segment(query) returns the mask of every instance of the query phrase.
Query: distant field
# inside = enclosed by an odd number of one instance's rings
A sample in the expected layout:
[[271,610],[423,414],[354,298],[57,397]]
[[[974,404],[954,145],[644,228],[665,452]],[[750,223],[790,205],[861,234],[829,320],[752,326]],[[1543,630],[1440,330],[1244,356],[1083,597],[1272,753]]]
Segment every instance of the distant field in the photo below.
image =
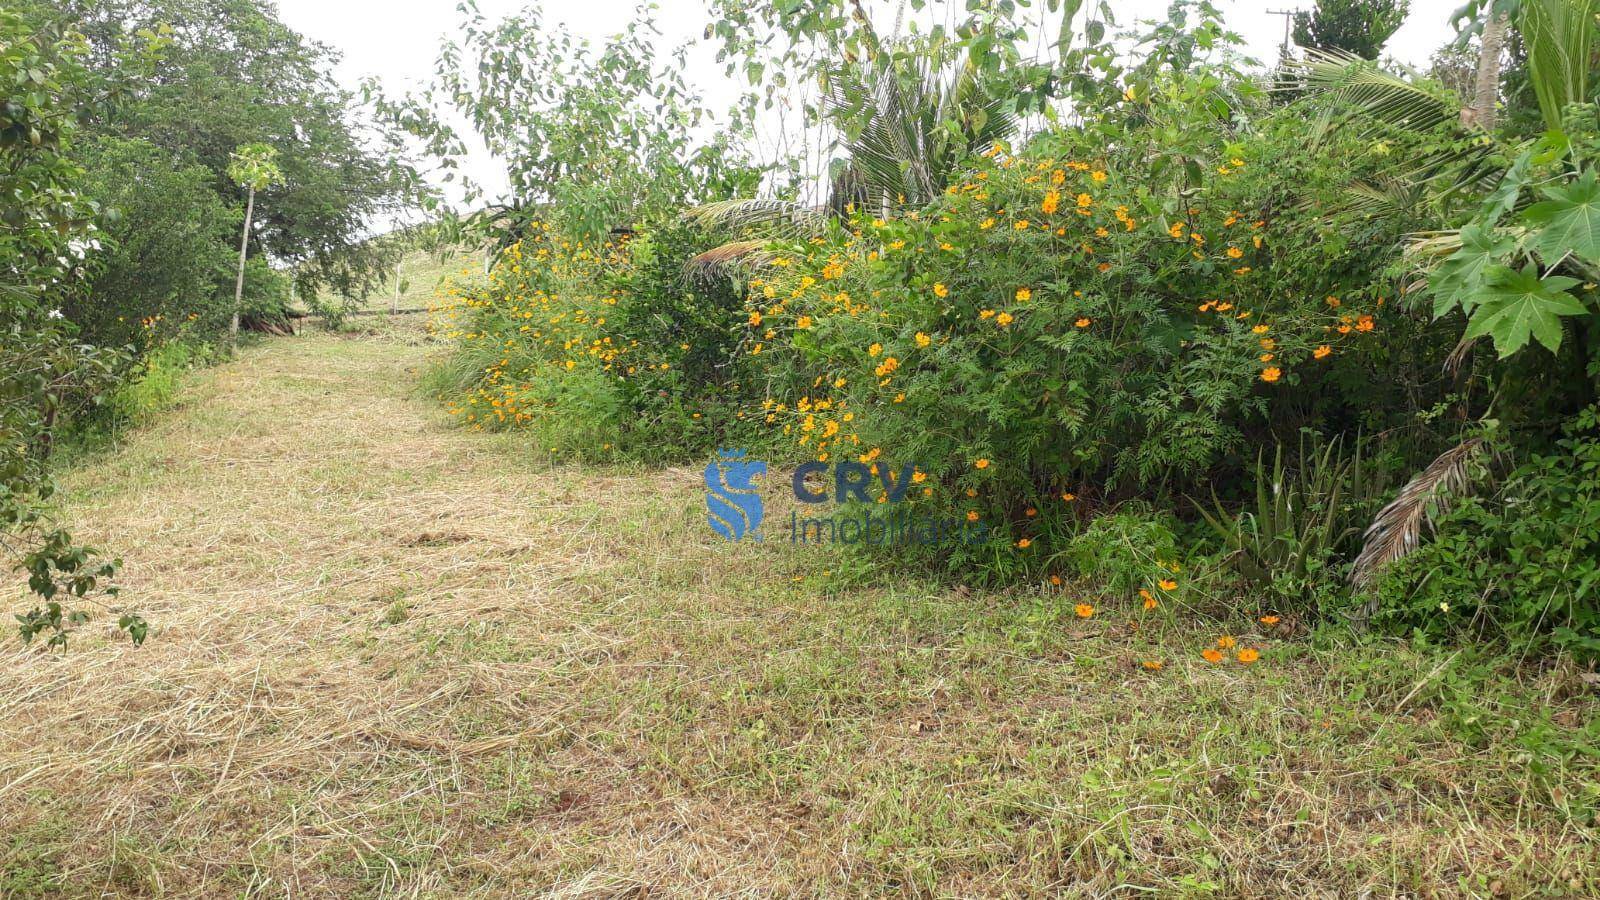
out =
[[357,308],[364,311],[387,311],[394,307],[402,310],[426,308],[434,301],[437,290],[447,277],[481,273],[483,269],[483,251],[463,248],[441,254],[418,250],[406,252],[400,264],[397,279],[392,275]]

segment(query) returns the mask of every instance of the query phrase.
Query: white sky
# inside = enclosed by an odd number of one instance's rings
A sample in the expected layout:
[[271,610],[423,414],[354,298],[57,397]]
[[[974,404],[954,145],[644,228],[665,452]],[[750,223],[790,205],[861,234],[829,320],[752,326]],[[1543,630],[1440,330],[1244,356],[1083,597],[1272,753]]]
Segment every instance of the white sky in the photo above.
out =
[[[342,84],[355,89],[364,77],[376,77],[393,95],[418,86],[429,78],[442,37],[455,34],[460,21],[456,0],[278,0],[282,19],[291,27],[342,52],[343,60],[335,74]],[[705,0],[658,0],[657,22],[663,33],[656,46],[662,55],[682,44],[690,45],[688,81],[702,92],[711,110],[727,109],[741,86],[729,83],[702,34],[708,15]],[[1263,61],[1275,61],[1284,30],[1284,17],[1267,13],[1268,9],[1311,9],[1315,0],[1215,0],[1228,27],[1245,38],[1247,55]],[[1434,51],[1454,35],[1447,20],[1461,0],[1412,0],[1409,18],[1386,46],[1387,54],[1403,62],[1423,68]],[[635,9],[639,0],[546,0],[546,21],[566,23],[574,32],[597,42],[619,31]],[[1170,0],[1110,0],[1119,28],[1164,15]],[[484,152],[468,162],[467,174],[494,193],[505,183],[498,164]],[[483,15],[495,20],[528,5],[526,0],[478,0]],[[865,0],[868,9],[893,11],[899,0]]]

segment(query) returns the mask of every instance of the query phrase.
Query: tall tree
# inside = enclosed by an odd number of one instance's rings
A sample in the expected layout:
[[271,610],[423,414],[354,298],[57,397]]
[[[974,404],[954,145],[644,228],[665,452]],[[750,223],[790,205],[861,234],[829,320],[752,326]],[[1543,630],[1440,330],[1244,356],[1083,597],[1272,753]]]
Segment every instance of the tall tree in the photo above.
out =
[[236,344],[239,329],[248,249],[257,192],[282,183],[283,174],[276,161],[278,155],[276,149],[263,144],[253,144],[242,147],[232,155],[228,170],[229,179],[247,190],[247,201],[240,244],[234,299],[229,330],[229,344]]
[[1368,59],[1377,59],[1385,43],[1403,23],[1409,12],[1410,0],[1318,0],[1314,11],[1295,13],[1293,35],[1295,43],[1308,49],[1342,51]]
[[[389,219],[413,205],[424,188],[407,160],[400,136],[380,129],[366,117],[354,95],[335,84],[330,73],[339,56],[330,48],[305,39],[280,21],[268,0],[50,0],[43,14],[72,25],[87,37],[90,67],[106,66],[138,33],[159,31],[163,38],[162,63],[84,123],[89,132],[146,140],[179,158],[210,168],[218,192],[243,208],[249,191],[227,177],[232,153],[240,146],[261,143],[277,148],[284,181],[261,192],[263,210],[250,238],[254,250],[293,267],[302,297],[325,292],[358,297],[382,284],[394,264],[390,255],[366,239]],[[45,0],[19,0],[38,6]]]
[[1521,13],[1522,0],[1469,0],[1452,14],[1452,22],[1458,29],[1463,42],[1475,33],[1479,39],[1479,49],[1472,97],[1460,113],[1462,125],[1474,125],[1491,132],[1495,127],[1506,41],[1512,20]]

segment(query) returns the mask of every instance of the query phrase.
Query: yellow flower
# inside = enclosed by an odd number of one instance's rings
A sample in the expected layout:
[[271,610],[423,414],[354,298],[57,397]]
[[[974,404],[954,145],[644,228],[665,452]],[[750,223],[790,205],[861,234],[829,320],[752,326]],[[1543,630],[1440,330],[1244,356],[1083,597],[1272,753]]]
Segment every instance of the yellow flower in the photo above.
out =
[[874,343],[868,347],[869,356],[874,357],[878,356],[882,350],[882,345],[879,343]]
[[1047,215],[1052,215],[1058,211],[1060,200],[1060,195],[1058,191],[1052,190],[1046,194],[1040,207],[1042,212]]
[[1177,588],[1177,582],[1170,579],[1163,579],[1158,582],[1159,588],[1164,591],[1171,591]]
[[1092,171],[1090,176],[1096,183],[1104,183],[1107,179],[1107,173],[1100,170]]
[[992,228],[996,221],[992,218],[986,218],[980,225],[980,229],[985,230]]
[[1015,230],[1027,230],[1030,226],[1030,222],[1027,220],[1020,220],[1015,222],[1013,226]]
[[1260,656],[1259,651],[1253,648],[1245,648],[1238,651],[1237,656],[1238,661],[1242,664],[1249,665],[1259,660]]
[[1002,327],[1008,326],[1015,318],[1008,313],[1002,312],[996,316],[996,323]]
[[944,298],[948,296],[949,292],[948,288],[941,282],[933,284],[933,292],[937,297]]
[[1243,251],[1236,247],[1229,247],[1226,251],[1226,255],[1232,259],[1240,259],[1243,255]]
[[759,311],[754,311],[750,314],[749,323],[752,326],[760,326],[763,317]]
[[1217,647],[1224,650],[1233,648],[1236,644],[1236,640],[1231,636],[1224,635],[1218,638],[1217,643]]
[[796,327],[800,329],[810,329],[812,322],[811,317],[802,315],[796,320]]
[[977,469],[985,469],[989,466],[990,462],[987,458],[981,458],[976,460],[974,464]]
[[1020,302],[1026,302],[1030,300],[1032,295],[1030,288],[1019,288],[1015,294],[1016,300]]
[[923,332],[918,331],[915,335],[915,341],[918,347],[927,347],[931,342],[930,336]]

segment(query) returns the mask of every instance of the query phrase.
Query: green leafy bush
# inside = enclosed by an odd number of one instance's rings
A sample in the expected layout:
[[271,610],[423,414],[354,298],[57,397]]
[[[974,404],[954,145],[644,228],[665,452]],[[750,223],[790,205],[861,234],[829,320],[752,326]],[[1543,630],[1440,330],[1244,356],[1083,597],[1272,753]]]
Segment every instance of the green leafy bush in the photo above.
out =
[[597,250],[556,236],[543,223],[534,223],[534,235],[508,248],[484,285],[468,290],[441,312],[434,325],[459,341],[456,352],[433,377],[432,387],[452,402],[451,410],[474,428],[531,427],[546,450],[589,456],[669,460],[707,451],[741,433],[746,369],[734,347],[743,336],[746,315],[742,290],[726,280],[694,281],[685,276],[685,261],[717,242],[693,226],[671,219],[650,230],[604,242]]
[[1552,644],[1586,659],[1600,658],[1600,409],[1590,408],[1568,424],[1567,436],[1547,452],[1534,454],[1515,468],[1493,495],[1462,498],[1436,524],[1434,539],[1386,571],[1379,585],[1376,626],[1418,631],[1434,637],[1475,633],[1506,638],[1522,646]]
[[82,338],[103,345],[153,346],[180,326],[215,334],[226,328],[230,309],[223,292],[235,254],[227,247],[230,237],[236,242],[239,214],[216,194],[214,174],[203,166],[185,164],[146,141],[106,137],[93,140],[79,153],[87,168],[86,188],[106,209],[100,232],[101,246],[88,281],[63,307],[67,318],[79,326]]

